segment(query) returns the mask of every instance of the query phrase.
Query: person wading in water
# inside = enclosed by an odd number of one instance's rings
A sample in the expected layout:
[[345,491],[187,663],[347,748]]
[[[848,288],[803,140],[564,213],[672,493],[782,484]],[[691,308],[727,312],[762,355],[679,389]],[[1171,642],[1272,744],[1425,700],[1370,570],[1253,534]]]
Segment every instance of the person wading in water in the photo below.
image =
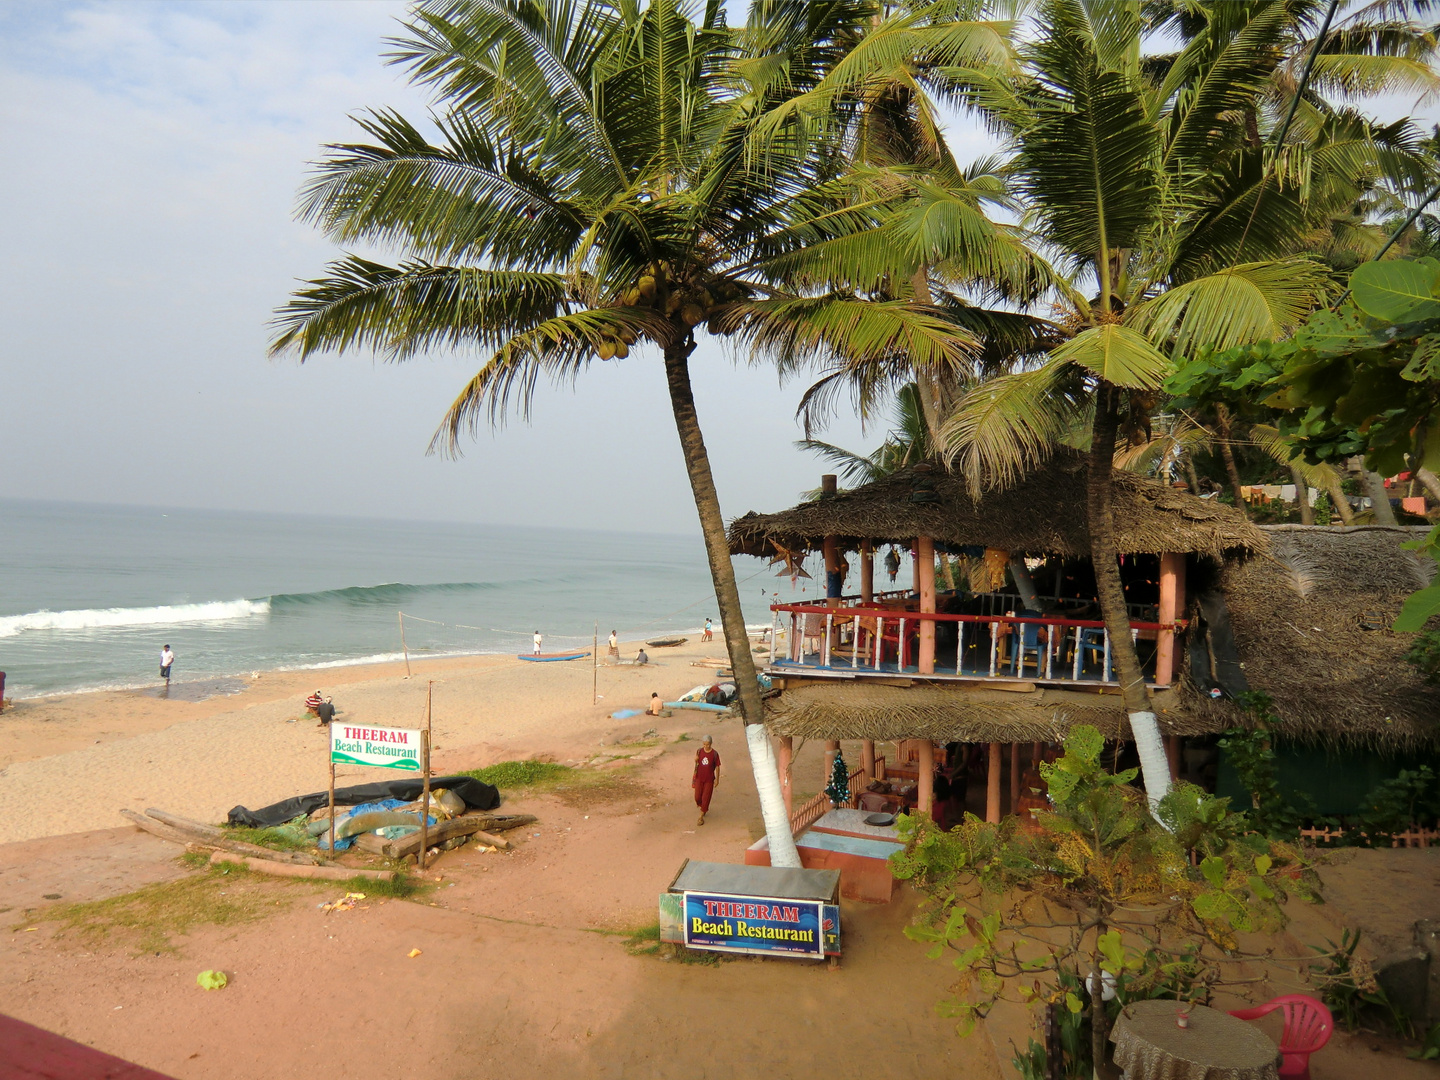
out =
[[718,783],[721,762],[719,754],[713,747],[711,736],[706,736],[697,752],[692,782],[696,803],[700,811],[697,824],[704,825],[713,792]]

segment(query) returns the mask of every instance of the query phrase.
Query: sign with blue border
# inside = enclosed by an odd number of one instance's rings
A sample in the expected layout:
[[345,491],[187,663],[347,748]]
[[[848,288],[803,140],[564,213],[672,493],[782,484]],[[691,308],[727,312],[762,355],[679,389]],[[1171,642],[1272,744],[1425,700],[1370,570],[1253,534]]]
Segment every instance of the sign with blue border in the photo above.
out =
[[822,959],[825,954],[825,904],[821,901],[685,892],[683,898],[684,944],[690,948],[717,951],[768,955],[785,955]]

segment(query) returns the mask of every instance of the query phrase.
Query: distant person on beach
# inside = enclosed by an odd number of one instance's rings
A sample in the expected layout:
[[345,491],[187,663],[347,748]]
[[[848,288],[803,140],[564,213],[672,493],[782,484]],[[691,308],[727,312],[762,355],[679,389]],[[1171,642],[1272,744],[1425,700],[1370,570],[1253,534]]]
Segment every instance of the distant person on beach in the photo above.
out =
[[613,629],[609,634],[608,641],[607,656],[618,658],[620,654],[619,652],[617,631]]
[[638,653],[635,662],[638,665],[643,665],[648,664],[649,659],[647,654],[642,647]]
[[704,642],[709,642],[713,640],[713,624],[711,618],[707,617],[705,620],[701,641]]
[[325,727],[332,723],[335,717],[335,707],[330,699],[324,699],[316,709],[319,722],[318,726]]
[[653,692],[647,707],[647,715],[660,716],[663,710],[663,702],[658,692]]
[[718,783],[721,762],[719,754],[713,747],[711,736],[706,736],[696,754],[695,765],[692,782],[696,804],[700,811],[697,824],[703,825],[710,806],[711,798]]
[[162,648],[160,663],[160,674],[168,686],[170,682],[172,667],[175,660],[175,655],[167,643]]
[[318,715],[319,706],[326,700],[319,689],[318,689],[305,699],[305,706],[307,710],[313,714]]
[[543,637],[540,631],[536,629],[533,639],[533,655],[540,655],[542,650],[543,641]]

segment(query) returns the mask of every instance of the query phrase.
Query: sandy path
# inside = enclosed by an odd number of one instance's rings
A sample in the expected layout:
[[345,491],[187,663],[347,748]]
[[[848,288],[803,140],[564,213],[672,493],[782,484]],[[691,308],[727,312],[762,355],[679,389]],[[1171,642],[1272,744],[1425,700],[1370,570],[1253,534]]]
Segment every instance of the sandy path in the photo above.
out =
[[[7,744],[21,744],[0,773],[0,843],[123,825],[119,809],[158,806],[199,820],[218,821],[237,803],[253,808],[326,786],[328,778],[324,731],[303,715],[302,699],[318,680],[315,672],[266,676],[236,696],[199,702],[160,701],[149,695],[102,693],[33,701],[0,717]],[[598,678],[601,703],[593,705],[590,662],[533,664],[502,656],[414,662],[412,679],[396,664],[326,672],[325,692],[335,698],[341,720],[407,727],[423,726],[427,682],[434,680],[435,769],[474,768],[498,759],[548,753],[563,761],[591,756],[610,732],[645,730],[644,717],[612,722],[608,713],[623,707],[642,707],[653,689],[668,698],[712,679],[711,669],[689,666],[693,658],[724,655],[723,641],[702,645],[695,639],[679,649],[653,650],[649,667],[601,666]],[[394,777],[385,770],[342,768],[337,775],[343,784]],[[46,746],[65,748],[40,757]],[[634,646],[626,643],[623,655],[634,656]]]

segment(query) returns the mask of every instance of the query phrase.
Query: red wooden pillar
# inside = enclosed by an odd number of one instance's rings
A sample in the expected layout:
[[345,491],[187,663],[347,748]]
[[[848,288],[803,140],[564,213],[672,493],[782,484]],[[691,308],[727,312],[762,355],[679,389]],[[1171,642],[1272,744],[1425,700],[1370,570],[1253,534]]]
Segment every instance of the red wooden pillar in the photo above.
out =
[[861,758],[862,774],[867,783],[875,778],[875,766],[876,758],[874,741],[867,739],[862,741]]
[[1155,681],[1158,686],[1169,686],[1173,681],[1175,665],[1175,636],[1173,625],[1184,608],[1185,568],[1185,556],[1178,553],[1162,553],[1160,557],[1160,587],[1158,611],[1158,622],[1169,628],[1158,631]]
[[928,738],[920,741],[919,752],[917,793],[917,812],[922,816],[930,816],[933,804],[934,745]]
[[780,737],[777,758],[777,763],[782,793],[788,818],[793,812],[792,765],[793,759],[793,738],[789,736]]
[[1183,739],[1176,735],[1169,735],[1165,739],[1172,781],[1179,781],[1182,765],[1181,755]]
[[874,586],[874,552],[873,543],[867,540],[862,542],[861,549],[861,598],[863,604],[868,605],[873,602]]
[[988,744],[986,822],[997,823],[1001,820],[1001,743],[992,742]]
[[1021,790],[1020,745],[1016,743],[1012,743],[1009,748],[1010,768],[1010,814],[1017,813]]
[[[917,554],[920,584],[919,591],[919,609],[923,614],[936,612],[935,561],[933,538],[920,536],[917,541]],[[918,668],[919,674],[933,674],[935,659],[935,621],[922,619],[920,623]]]

